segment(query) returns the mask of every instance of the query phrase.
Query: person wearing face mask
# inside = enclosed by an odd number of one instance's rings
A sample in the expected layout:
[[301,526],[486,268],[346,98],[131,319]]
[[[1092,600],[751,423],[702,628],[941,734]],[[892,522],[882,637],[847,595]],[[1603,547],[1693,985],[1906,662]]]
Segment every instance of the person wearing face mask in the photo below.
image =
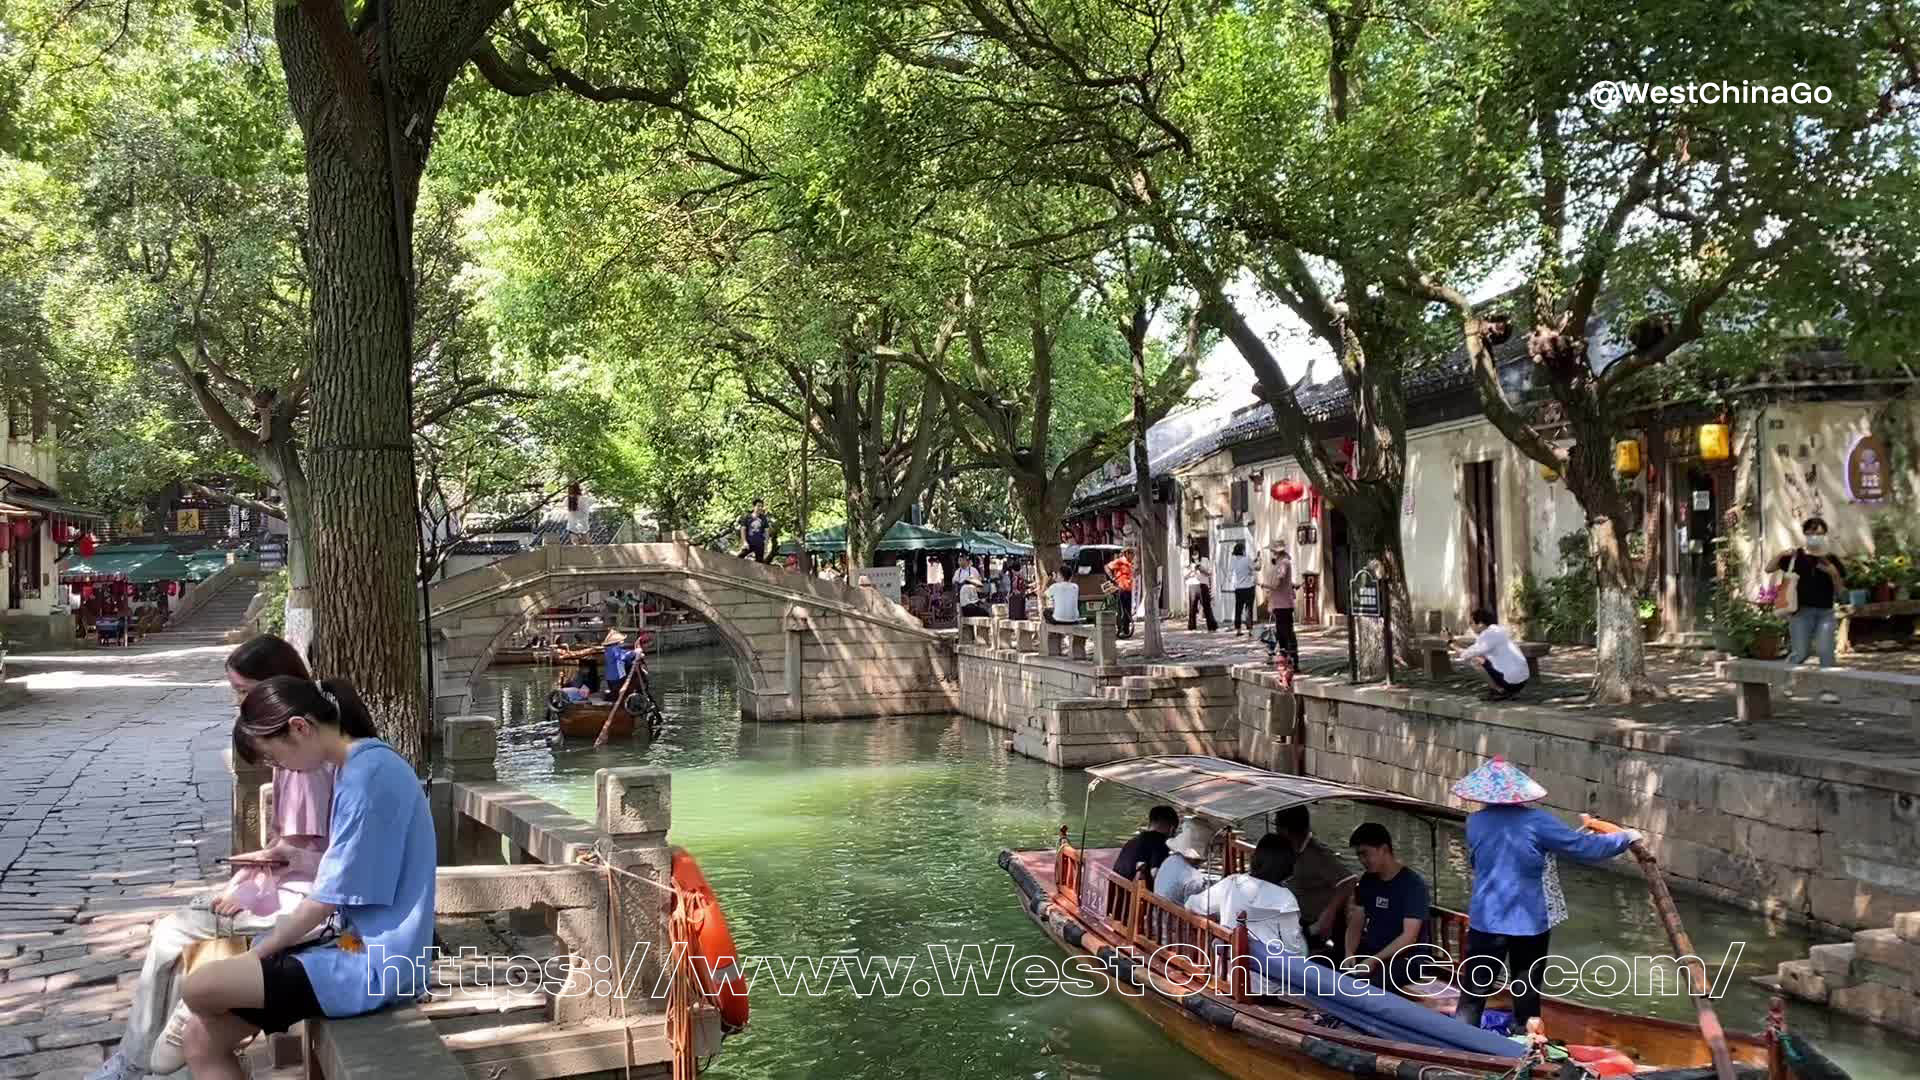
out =
[[[1783,554],[1775,561],[1774,569],[1797,575],[1797,608],[1789,619],[1790,651],[1788,665],[1799,665],[1817,648],[1822,667],[1835,667],[1835,601],[1844,581],[1844,567],[1828,550],[1828,524],[1820,517],[1811,517],[1803,523],[1803,545]],[[1831,704],[1839,699],[1832,693],[1823,693],[1820,699]]]

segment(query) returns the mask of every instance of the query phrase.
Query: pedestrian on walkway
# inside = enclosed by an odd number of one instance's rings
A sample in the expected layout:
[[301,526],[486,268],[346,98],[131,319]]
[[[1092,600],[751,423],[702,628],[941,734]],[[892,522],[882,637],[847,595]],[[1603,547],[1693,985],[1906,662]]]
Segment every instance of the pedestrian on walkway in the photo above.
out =
[[1557,872],[1556,853],[1591,863],[1620,855],[1641,835],[1631,829],[1605,835],[1576,831],[1548,811],[1526,805],[1547,798],[1546,788],[1497,755],[1451,787],[1454,795],[1483,806],[1466,818],[1466,837],[1473,873],[1465,960],[1460,967],[1460,998],[1455,1017],[1479,1027],[1487,997],[1499,985],[1502,966],[1514,989],[1513,1031],[1525,1031],[1526,1021],[1541,1014],[1537,965],[1548,956],[1551,930],[1568,916]]
[[1113,600],[1116,612],[1116,630],[1118,638],[1125,639],[1131,637],[1135,575],[1135,548],[1130,545],[1125,547],[1120,555],[1105,565],[1105,572],[1114,589]]
[[1276,648],[1287,655],[1295,669],[1299,663],[1299,649],[1294,627],[1295,601],[1295,583],[1291,558],[1283,543],[1277,540],[1270,546],[1268,558],[1262,570],[1262,584],[1266,592],[1275,635]]
[[[1803,545],[1776,557],[1772,569],[1794,575],[1796,607],[1788,619],[1790,646],[1788,666],[1799,666],[1816,650],[1823,668],[1835,667],[1835,603],[1844,581],[1844,567],[1828,548],[1828,524],[1816,515],[1803,522]],[[1835,704],[1839,698],[1829,692],[1821,694],[1821,701]]]
[[[166,1075],[186,1064],[182,1042],[190,1014],[179,999],[179,962],[187,948],[199,942],[271,931],[277,919],[292,912],[308,893],[327,843],[333,777],[328,770],[298,772],[276,767],[272,775],[274,802],[269,842],[299,853],[282,865],[238,869],[225,887],[202,895],[157,922],[150,933],[142,970],[133,989],[126,1029],[115,1052],[87,1080],[125,1080],[145,1074]],[[257,684],[278,674],[307,680],[310,673],[296,648],[274,635],[259,635],[234,650],[226,660],[226,677],[238,703]],[[236,758],[245,762],[252,757],[235,737]]]
[[753,502],[751,512],[738,521],[742,546],[737,558],[750,558],[765,565],[770,557],[770,538],[774,528],[773,519],[767,514],[764,499],[756,497]]
[[1188,627],[1190,631],[1196,630],[1199,616],[1203,611],[1209,633],[1218,631],[1218,623],[1213,611],[1212,578],[1213,570],[1211,562],[1202,548],[1195,547],[1190,553],[1185,573],[1188,607]]
[[1235,541],[1228,564],[1228,587],[1233,591],[1235,604],[1233,631],[1236,635],[1245,634],[1251,636],[1255,628],[1255,573],[1253,565],[1246,552],[1245,541]]
[[[377,737],[369,714],[353,686],[343,680],[316,681],[280,676],[256,685],[243,700],[235,731],[257,755],[299,772],[331,766],[336,775],[328,844],[309,895],[243,956],[216,962],[189,975],[182,994],[194,1016],[185,1037],[186,1056],[196,1078],[244,1076],[234,1052],[259,1031],[279,1032],[307,1018],[358,1016],[417,996],[427,989],[414,974],[424,970],[435,926],[436,842],[430,812],[412,765]],[[306,938],[330,920],[339,937],[316,944]],[[267,852],[284,858],[289,852],[284,841]]]

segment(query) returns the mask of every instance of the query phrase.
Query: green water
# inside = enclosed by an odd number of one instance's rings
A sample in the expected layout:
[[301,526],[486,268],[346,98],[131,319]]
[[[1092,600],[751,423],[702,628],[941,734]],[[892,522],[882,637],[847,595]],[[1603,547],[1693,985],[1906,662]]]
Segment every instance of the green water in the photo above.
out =
[[[930,973],[927,945],[1011,947],[1013,955],[1061,955],[1020,910],[1011,881],[994,860],[1001,848],[1048,847],[1062,822],[1080,832],[1086,777],[1013,755],[1002,748],[1003,733],[964,719],[910,719],[805,725],[744,723],[735,708],[732,664],[724,654],[704,651],[655,658],[658,692],[671,726],[651,744],[594,751],[582,744],[550,750],[539,716],[552,675],[543,668],[490,671],[476,692],[475,711],[502,717],[500,776],[587,819],[593,816],[592,772],[611,765],[650,764],[673,768],[673,841],[693,851],[723,903],[742,956],[914,956],[917,973]],[[985,994],[859,996],[843,981],[808,996],[762,993],[756,981],[751,1028],[730,1039],[707,1077],[962,1078],[1217,1077],[1123,1003],[1059,993],[1025,996],[1010,986]],[[1655,955],[1670,952],[1639,878],[1562,865],[1563,884],[1574,916],[1554,933],[1554,951],[1577,961],[1600,955]],[[1720,1015],[1733,1030],[1758,1030],[1766,997],[1745,981],[1805,952],[1815,939],[1740,911],[1679,898],[1695,946],[1715,970],[1734,942],[1745,944]],[[1809,1006],[1791,1008],[1791,1023],[1861,1080],[1892,1080],[1920,1075],[1920,1045]],[[1107,786],[1094,796],[1086,841],[1095,846],[1116,844],[1138,827],[1147,801]],[[1464,852],[1457,832],[1437,835],[1439,902],[1464,907]],[[1372,811],[1394,831],[1403,858],[1434,880],[1427,827],[1397,815]],[[1332,806],[1317,812],[1316,831],[1336,846],[1358,818]],[[1625,997],[1603,1003],[1687,1019],[1693,1006],[1681,996],[1645,1004]]]

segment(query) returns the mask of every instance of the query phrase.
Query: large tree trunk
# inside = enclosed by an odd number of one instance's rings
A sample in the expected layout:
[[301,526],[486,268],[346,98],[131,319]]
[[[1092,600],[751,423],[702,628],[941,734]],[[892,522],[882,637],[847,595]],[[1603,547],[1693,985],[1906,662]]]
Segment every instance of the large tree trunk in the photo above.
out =
[[1135,514],[1140,555],[1135,577],[1135,598],[1143,601],[1143,658],[1163,659],[1165,652],[1160,615],[1159,573],[1166,546],[1164,522],[1156,512],[1152,492],[1153,485],[1147,441],[1148,413],[1146,398],[1147,380],[1144,351],[1146,314],[1141,311],[1136,313],[1136,322],[1142,333],[1129,335],[1132,369],[1132,409],[1133,437],[1131,441],[1137,508]]
[[[1349,570],[1351,574],[1366,566],[1385,579],[1386,615],[1391,618],[1397,677],[1418,663],[1418,652],[1413,641],[1413,619],[1399,525],[1401,502],[1399,483],[1377,482],[1358,486],[1354,493],[1338,503],[1347,520],[1354,556]],[[1384,619],[1360,618],[1355,620],[1355,639],[1360,679],[1385,678]]]
[[1643,632],[1636,610],[1637,595],[1634,568],[1624,540],[1629,529],[1625,520],[1602,515],[1591,515],[1588,527],[1590,546],[1596,574],[1596,675],[1590,697],[1596,702],[1618,704],[1666,698],[1666,690],[1648,676]]
[[[305,477],[295,459],[291,473],[283,473],[278,482],[288,525],[287,562],[289,588],[286,599],[283,637],[305,655],[311,655],[314,624],[314,592],[312,586],[312,521],[310,495]],[[288,446],[286,456],[293,457],[294,451]]]
[[[394,89],[399,116],[412,133],[396,154],[388,155],[379,99],[358,44],[324,7],[281,5],[276,10],[276,32],[291,99],[304,138],[311,227],[313,354],[308,482],[312,523],[311,576],[326,587],[313,592],[313,631],[309,655],[316,672],[351,680],[372,712],[381,735],[417,768],[425,769],[430,725],[423,690],[423,659],[415,584],[420,540],[411,463],[409,276],[394,229],[407,238],[435,117],[457,63],[417,78],[422,84]],[[470,42],[437,42],[438,47],[471,50]],[[429,21],[440,11],[422,9],[407,14]]]

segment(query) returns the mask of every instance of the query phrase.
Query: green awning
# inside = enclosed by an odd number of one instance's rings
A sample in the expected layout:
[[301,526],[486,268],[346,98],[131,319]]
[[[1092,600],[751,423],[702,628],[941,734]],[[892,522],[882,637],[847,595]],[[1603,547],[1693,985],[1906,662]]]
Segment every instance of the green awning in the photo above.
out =
[[[899,522],[890,528],[876,548],[879,553],[921,551],[960,550],[965,546],[960,536],[928,527]],[[811,533],[807,538],[807,551],[843,554],[846,549],[846,527],[841,525]],[[798,544],[790,541],[776,549],[779,554],[798,554],[801,550]]]
[[128,547],[98,549],[92,557],[70,559],[61,569],[60,578],[62,582],[82,582],[93,579],[118,579],[140,584],[179,580],[191,580],[191,567],[164,545],[140,545]]
[[189,569],[189,580],[199,582],[217,573],[227,565],[230,552],[226,549],[216,548],[207,548],[188,553],[182,557]]

